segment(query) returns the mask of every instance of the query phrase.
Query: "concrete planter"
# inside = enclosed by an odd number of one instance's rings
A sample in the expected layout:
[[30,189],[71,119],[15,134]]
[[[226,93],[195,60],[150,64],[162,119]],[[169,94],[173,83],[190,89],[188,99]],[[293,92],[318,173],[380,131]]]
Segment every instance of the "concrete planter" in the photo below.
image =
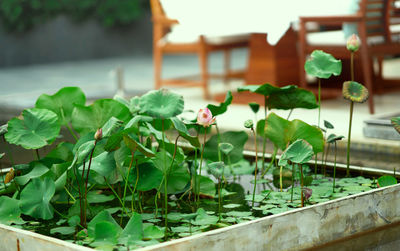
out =
[[[275,215],[264,217],[256,220],[227,227],[184,238],[171,241],[140,249],[144,251],[197,250],[217,251],[226,250],[295,250],[312,247],[368,230],[383,226],[400,221],[400,184],[388,187],[377,189],[315,205]],[[92,250],[87,248],[27,231],[7,226],[0,225],[0,242],[5,250],[77,250]],[[362,169],[366,172],[377,172],[378,170]]]

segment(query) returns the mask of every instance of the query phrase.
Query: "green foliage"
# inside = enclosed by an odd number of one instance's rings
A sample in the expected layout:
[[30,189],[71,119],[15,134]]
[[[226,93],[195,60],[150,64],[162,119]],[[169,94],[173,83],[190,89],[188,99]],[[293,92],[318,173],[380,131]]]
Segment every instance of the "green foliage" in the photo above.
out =
[[379,187],[383,187],[397,184],[397,179],[392,176],[384,175],[386,176],[380,176],[382,177],[378,178],[378,182],[377,183]]
[[20,197],[20,207],[23,214],[29,215],[33,217],[42,219],[47,220],[53,218],[54,210],[50,202],[55,192],[55,184],[53,180],[47,177],[43,179],[37,178],[32,180],[22,191]]
[[207,105],[207,108],[212,112],[210,113],[214,116],[220,115],[226,112],[228,107],[231,103],[233,98],[231,91],[228,91],[225,98],[224,102],[220,103],[219,107],[211,104]]
[[303,164],[307,163],[312,158],[313,154],[313,149],[311,145],[306,141],[302,139],[297,139],[297,140],[287,147],[287,148],[283,153],[280,159],[278,164],[281,166],[286,166],[288,163],[288,161],[291,161],[292,163]]
[[314,153],[322,152],[324,143],[323,136],[321,130],[302,121],[296,119],[292,121],[289,121],[280,117],[274,113],[271,113],[267,119],[267,124],[265,132],[266,136],[274,143],[274,145],[282,150],[284,150],[288,144],[292,143],[298,139],[303,139],[307,141],[312,146]]
[[60,131],[60,124],[57,115],[53,112],[46,109],[33,108],[22,111],[22,119],[16,118],[11,119],[8,123],[8,131],[5,135],[5,138],[9,143],[19,145],[27,149],[37,149],[52,143],[56,138]]
[[342,69],[342,65],[341,61],[336,59],[330,54],[324,52],[320,50],[316,50],[312,52],[311,57],[309,60],[307,60],[304,67],[306,72],[310,75],[316,77],[326,79],[331,77],[331,75],[337,76],[341,74]]
[[[231,163],[235,163],[243,158],[243,151],[244,145],[248,139],[248,135],[242,131],[237,132],[230,131],[220,134],[220,143],[230,143],[234,148],[230,154]],[[206,142],[204,152],[204,157],[212,161],[218,161],[218,139],[217,135],[214,135]]]
[[368,89],[366,88],[361,84],[354,81],[347,81],[343,83],[343,97],[348,100],[359,103],[363,103],[364,102],[368,99],[369,95]]
[[11,225],[12,223],[17,224],[21,224],[25,222],[20,218],[21,211],[19,207],[19,203],[16,199],[5,196],[1,196],[0,199],[0,224]]
[[268,101],[268,107],[271,109],[281,109],[288,110],[297,108],[314,109],[319,107],[316,101],[315,95],[310,91],[300,88],[292,88],[288,90],[277,94],[271,95]]
[[184,101],[182,96],[172,92],[166,89],[161,89],[159,90],[154,90],[147,93],[140,98],[140,105],[141,111],[155,118],[166,119],[174,117],[182,113],[184,106]]
[[391,117],[391,122],[393,126],[398,133],[400,133],[400,117],[393,117],[392,119]]
[[26,31],[59,15],[66,15],[76,21],[83,21],[89,18],[93,18],[99,21],[105,27],[112,27],[131,24],[141,16],[145,7],[143,0],[61,0],[57,1],[51,0],[32,0],[28,1],[22,0],[2,0],[0,3],[0,18],[6,30],[12,32],[21,32]]

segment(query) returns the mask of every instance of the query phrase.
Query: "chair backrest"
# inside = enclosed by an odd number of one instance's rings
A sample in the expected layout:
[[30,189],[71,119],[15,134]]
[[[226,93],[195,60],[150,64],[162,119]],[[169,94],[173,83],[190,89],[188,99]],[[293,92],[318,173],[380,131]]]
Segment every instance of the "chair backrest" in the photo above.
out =
[[165,13],[159,0],[150,0],[151,11],[152,15],[153,25],[153,40],[156,42],[163,38],[166,34],[170,32],[170,30],[171,24],[166,23],[168,22],[163,22],[163,20],[168,20],[168,18]]
[[389,27],[390,23],[389,20],[390,10],[389,6],[390,6],[392,0],[361,0],[360,4],[359,13],[364,18],[364,22],[362,22],[362,26],[359,30],[361,34],[365,34],[366,38],[370,42],[375,43],[390,42],[391,40],[390,32]]
[[400,0],[391,0],[391,2],[389,12],[389,21],[391,37],[392,41],[400,42]]

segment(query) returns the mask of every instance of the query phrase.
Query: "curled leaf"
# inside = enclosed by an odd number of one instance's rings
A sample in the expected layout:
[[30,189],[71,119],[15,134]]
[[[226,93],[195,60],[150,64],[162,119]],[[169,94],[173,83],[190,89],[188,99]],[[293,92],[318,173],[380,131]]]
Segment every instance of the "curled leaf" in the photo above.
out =
[[362,103],[366,101],[368,99],[369,95],[368,89],[366,88],[361,84],[354,81],[347,81],[343,83],[343,97],[348,100],[358,103]]
[[391,122],[394,127],[396,131],[400,133],[400,117],[395,117],[391,119]]
[[8,173],[7,173],[4,180],[4,184],[6,184],[10,182],[14,179],[14,175],[15,175],[13,167],[12,169],[11,167]]

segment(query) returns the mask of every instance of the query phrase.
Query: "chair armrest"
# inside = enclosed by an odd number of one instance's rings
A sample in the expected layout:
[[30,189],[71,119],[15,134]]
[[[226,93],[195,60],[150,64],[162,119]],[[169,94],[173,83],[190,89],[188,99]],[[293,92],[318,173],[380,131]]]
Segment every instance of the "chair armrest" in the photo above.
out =
[[178,24],[179,22],[178,20],[174,19],[170,19],[163,16],[156,16],[152,18],[153,23],[158,24],[165,26],[171,26],[175,24]]
[[328,25],[337,25],[342,24],[346,22],[362,22],[364,18],[360,15],[344,15],[342,16],[315,16],[303,17],[299,17],[301,23],[314,22],[319,24]]

